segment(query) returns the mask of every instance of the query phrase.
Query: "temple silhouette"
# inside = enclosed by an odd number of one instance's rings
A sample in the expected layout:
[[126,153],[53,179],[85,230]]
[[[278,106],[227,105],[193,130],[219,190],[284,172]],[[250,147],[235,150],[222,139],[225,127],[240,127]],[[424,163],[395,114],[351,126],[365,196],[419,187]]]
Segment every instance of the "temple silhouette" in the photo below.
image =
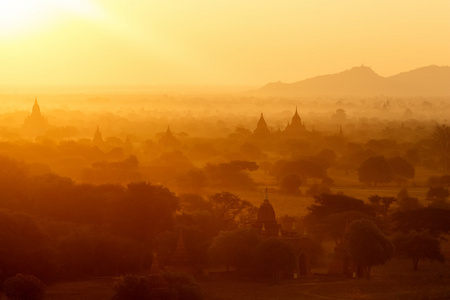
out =
[[287,125],[283,131],[279,129],[275,132],[271,132],[266,122],[262,113],[255,129],[252,134],[252,138],[259,140],[267,139],[276,135],[283,138],[300,138],[304,136],[309,133],[306,129],[305,125],[303,123],[296,107],[295,112],[291,120]]
[[24,135],[31,137],[35,137],[43,134],[47,131],[49,127],[47,119],[41,114],[40,108],[36,97],[35,100],[32,110],[31,115],[30,115],[25,119],[24,123],[21,128]]
[[313,243],[306,230],[301,234],[295,229],[295,222],[290,230],[282,229],[281,225],[277,223],[275,211],[269,200],[267,188],[266,188],[264,201],[259,208],[256,222],[251,226],[256,229],[263,238],[277,238],[289,243],[292,245],[295,251],[295,256],[296,262],[294,271],[292,275],[295,278],[300,275],[310,275],[312,248]]

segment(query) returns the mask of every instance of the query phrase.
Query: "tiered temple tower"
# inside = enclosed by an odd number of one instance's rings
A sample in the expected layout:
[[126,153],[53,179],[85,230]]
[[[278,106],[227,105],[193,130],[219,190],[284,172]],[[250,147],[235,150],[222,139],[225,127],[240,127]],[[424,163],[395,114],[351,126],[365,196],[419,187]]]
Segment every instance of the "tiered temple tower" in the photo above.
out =
[[270,134],[267,124],[263,116],[263,114],[262,112],[256,128],[253,133],[253,136],[256,138],[267,138]]
[[307,234],[305,229],[304,234],[299,234],[296,229],[294,223],[291,230],[283,230],[276,220],[276,216],[273,207],[268,198],[267,187],[266,189],[264,203],[259,207],[257,220],[253,226],[257,230],[258,230],[263,238],[277,238],[292,244],[295,250],[295,255],[296,261],[295,268],[292,275],[295,279],[300,275],[310,275],[310,264],[312,253],[312,240]]
[[305,127],[298,113],[297,106],[293,117],[290,124],[288,123],[287,127],[283,133],[288,136],[291,137],[295,137],[301,135],[305,132]]
[[175,137],[171,131],[169,125],[164,135],[160,138],[159,143],[166,149],[171,150],[175,150],[179,148],[180,144],[180,143],[176,137]]
[[258,212],[257,219],[253,227],[258,230],[260,230],[261,234],[268,237],[276,237],[280,230],[280,226],[277,222],[275,212],[272,205],[269,200],[267,188],[266,188],[264,201],[259,208]]
[[35,100],[34,104],[32,108],[32,113],[26,118],[22,127],[23,132],[27,135],[30,136],[36,136],[42,134],[44,134],[48,128],[48,122],[46,118],[42,116],[39,105],[36,97]]

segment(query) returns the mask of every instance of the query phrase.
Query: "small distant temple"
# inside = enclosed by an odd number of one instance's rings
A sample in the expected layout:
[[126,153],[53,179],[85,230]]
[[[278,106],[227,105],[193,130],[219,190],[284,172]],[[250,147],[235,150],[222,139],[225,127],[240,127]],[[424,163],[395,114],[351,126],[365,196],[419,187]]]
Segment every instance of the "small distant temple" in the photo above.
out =
[[31,115],[30,115],[26,118],[22,127],[22,132],[23,130],[24,134],[30,136],[34,136],[34,137],[38,135],[43,134],[47,131],[49,126],[48,123],[47,119],[41,114],[40,108],[36,97],[35,100],[32,110]]
[[98,125],[96,131],[92,140],[92,143],[97,146],[100,147],[104,145],[104,141],[101,133],[99,129],[99,127]]
[[283,133],[286,136],[291,137],[295,137],[304,134],[306,130],[304,124],[301,119],[299,115],[296,106],[296,109],[293,117],[292,118],[291,123],[287,125]]
[[253,133],[254,137],[259,138],[267,138],[270,134],[267,124],[263,116],[263,114],[262,112],[256,128]]
[[156,253],[153,253],[153,256],[152,263],[149,276],[148,276],[150,287],[153,292],[157,292],[169,290],[169,284],[164,279],[161,274],[157,259]]
[[253,228],[259,231],[263,238],[276,238],[281,239],[293,245],[295,250],[296,258],[296,265],[293,276],[295,279],[299,275],[310,275],[310,265],[312,253],[312,239],[307,235],[306,230],[301,234],[295,229],[295,222],[290,230],[283,230],[280,224],[277,223],[274,209],[268,198],[268,193],[266,188],[264,201],[259,208],[256,222],[254,223]]
[[[292,138],[296,138],[304,136],[307,131],[304,124],[301,119],[298,113],[297,107],[291,121],[287,125],[286,127],[282,132],[280,128],[275,134],[282,136],[280,137]],[[270,137],[273,133],[269,129],[265,120],[262,112],[256,128],[253,132],[252,138],[262,140]]]
[[177,244],[174,252],[172,253],[167,262],[165,268],[168,271],[174,271],[193,272],[193,267],[190,258],[185,246],[182,231],[181,229],[179,232]]
[[164,135],[159,139],[159,144],[163,147],[167,149],[173,150],[177,149],[180,145],[180,143],[176,137],[175,137],[171,131],[169,125]]

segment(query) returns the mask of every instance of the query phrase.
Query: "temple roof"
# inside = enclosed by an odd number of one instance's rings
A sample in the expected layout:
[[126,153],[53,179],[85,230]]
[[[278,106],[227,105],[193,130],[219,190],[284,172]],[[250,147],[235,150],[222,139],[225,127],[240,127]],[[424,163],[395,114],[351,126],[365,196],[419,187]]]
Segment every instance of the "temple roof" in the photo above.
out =
[[265,198],[263,203],[260,207],[258,211],[257,221],[259,222],[266,223],[274,222],[276,221],[275,212],[273,208],[273,207],[269,201],[268,196],[267,189],[266,187]]
[[36,96],[35,100],[32,110],[32,115],[38,115],[40,116],[41,114],[39,105],[37,101],[37,97]]
[[270,132],[267,126],[267,124],[263,116],[263,114],[262,112],[259,120],[260,121],[258,121],[256,129],[254,130],[254,134],[260,136],[264,136],[270,134]]

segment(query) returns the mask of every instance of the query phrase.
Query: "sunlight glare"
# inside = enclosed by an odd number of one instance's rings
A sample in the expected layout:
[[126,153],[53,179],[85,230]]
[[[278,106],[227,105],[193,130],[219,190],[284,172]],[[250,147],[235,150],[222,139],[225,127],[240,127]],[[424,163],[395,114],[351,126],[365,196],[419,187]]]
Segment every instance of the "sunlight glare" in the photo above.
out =
[[66,15],[70,15],[93,20],[101,19],[102,15],[101,10],[90,1],[86,0],[71,1],[69,0],[22,0],[18,1],[4,0],[0,0],[0,37],[5,38],[15,38],[41,30],[46,26],[55,22],[61,19]]

